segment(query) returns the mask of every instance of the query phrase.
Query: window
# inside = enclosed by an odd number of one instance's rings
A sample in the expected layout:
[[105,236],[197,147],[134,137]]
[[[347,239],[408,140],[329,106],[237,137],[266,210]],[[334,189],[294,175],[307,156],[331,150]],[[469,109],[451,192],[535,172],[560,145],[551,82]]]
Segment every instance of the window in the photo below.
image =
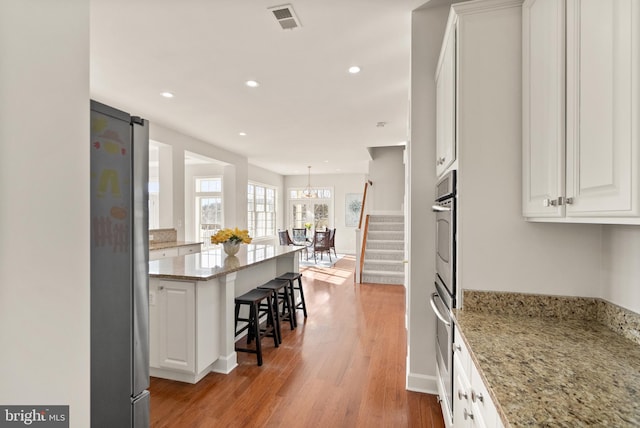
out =
[[276,232],[275,228],[276,222],[276,189],[271,187],[255,183],[249,183],[247,188],[248,210],[248,229],[249,233],[252,238],[269,237],[275,236]]
[[290,223],[292,228],[304,228],[306,223],[310,223],[313,229],[320,229],[327,228],[331,226],[333,200],[331,188],[315,188],[314,191],[318,196],[315,198],[309,198],[304,196],[304,189],[291,189],[289,192],[289,207]]
[[196,217],[195,221],[196,235],[207,247],[210,243],[210,237],[222,228],[223,220],[222,177],[204,177],[195,179],[195,213]]

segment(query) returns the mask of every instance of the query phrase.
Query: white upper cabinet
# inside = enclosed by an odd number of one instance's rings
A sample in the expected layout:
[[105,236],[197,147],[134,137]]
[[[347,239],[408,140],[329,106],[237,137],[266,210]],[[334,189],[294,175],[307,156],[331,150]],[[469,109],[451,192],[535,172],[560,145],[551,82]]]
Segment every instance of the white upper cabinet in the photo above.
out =
[[455,97],[456,93],[455,89],[456,85],[456,68],[455,64],[456,48],[455,26],[445,34],[445,35],[436,74],[436,114],[437,118],[436,131],[436,172],[439,177],[451,166],[455,159],[456,153],[455,120],[456,102]]
[[523,4],[523,212],[526,217],[537,220],[640,224],[639,148],[640,52],[640,2],[633,0],[604,1],[600,0],[530,0]]
[[564,205],[552,205],[547,202],[564,194],[565,158],[565,81],[564,4],[562,0],[531,0],[523,3],[523,157],[523,185],[524,189],[523,206],[525,216],[546,217],[557,217],[564,216]]

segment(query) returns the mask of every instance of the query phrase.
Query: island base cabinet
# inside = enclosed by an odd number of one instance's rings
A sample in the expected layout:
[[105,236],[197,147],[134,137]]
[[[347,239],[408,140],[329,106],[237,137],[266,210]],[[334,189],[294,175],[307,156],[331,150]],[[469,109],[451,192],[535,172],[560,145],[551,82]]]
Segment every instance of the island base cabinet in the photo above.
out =
[[211,371],[212,364],[219,358],[219,347],[220,335],[218,330],[220,310],[217,281],[197,282],[186,282],[151,278],[149,298],[150,306],[150,372],[152,376],[195,383]]
[[160,280],[156,290],[157,341],[157,366],[162,368],[175,369],[194,373],[195,364],[195,284],[187,282],[164,281]]

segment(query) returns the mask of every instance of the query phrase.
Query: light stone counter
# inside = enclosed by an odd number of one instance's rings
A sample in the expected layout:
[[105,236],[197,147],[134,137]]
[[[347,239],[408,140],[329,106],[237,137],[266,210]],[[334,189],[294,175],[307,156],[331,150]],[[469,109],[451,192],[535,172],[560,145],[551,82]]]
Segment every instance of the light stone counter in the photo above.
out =
[[242,244],[236,256],[227,256],[222,250],[222,246],[216,246],[206,251],[199,253],[158,260],[149,261],[149,277],[154,278],[163,278],[177,280],[185,280],[206,281],[235,272],[300,251],[303,247],[262,244]]
[[[618,325],[606,325],[598,314],[617,311],[607,307],[613,305],[592,299],[564,298],[497,293],[478,294],[470,297],[465,293],[465,304],[470,303],[465,310],[454,310],[454,319],[485,382],[505,426],[566,427],[590,426],[609,427],[640,427],[640,345],[616,332]],[[637,327],[638,315],[617,307],[631,325]]]
[[149,251],[159,250],[163,249],[172,248],[176,248],[193,245],[198,244],[202,244],[202,242],[178,241],[169,241],[167,242],[159,242],[149,243]]

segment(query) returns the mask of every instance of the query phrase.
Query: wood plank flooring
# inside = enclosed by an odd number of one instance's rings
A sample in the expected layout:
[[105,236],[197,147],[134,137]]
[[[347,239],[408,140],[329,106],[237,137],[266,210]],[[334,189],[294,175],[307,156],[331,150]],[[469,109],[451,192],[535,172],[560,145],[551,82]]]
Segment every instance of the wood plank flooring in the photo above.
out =
[[238,353],[238,367],[228,375],[211,373],[195,385],[155,378],[151,378],[151,426],[155,428],[212,427],[444,427],[441,411],[435,396],[405,391],[406,334],[404,324],[405,288],[398,285],[354,284],[354,258],[344,257],[332,269],[303,268],[304,288],[309,315],[306,321],[298,310],[298,328],[291,332],[287,324],[283,324],[283,343],[275,349],[271,340],[263,340],[264,365],[258,368],[254,354]]

